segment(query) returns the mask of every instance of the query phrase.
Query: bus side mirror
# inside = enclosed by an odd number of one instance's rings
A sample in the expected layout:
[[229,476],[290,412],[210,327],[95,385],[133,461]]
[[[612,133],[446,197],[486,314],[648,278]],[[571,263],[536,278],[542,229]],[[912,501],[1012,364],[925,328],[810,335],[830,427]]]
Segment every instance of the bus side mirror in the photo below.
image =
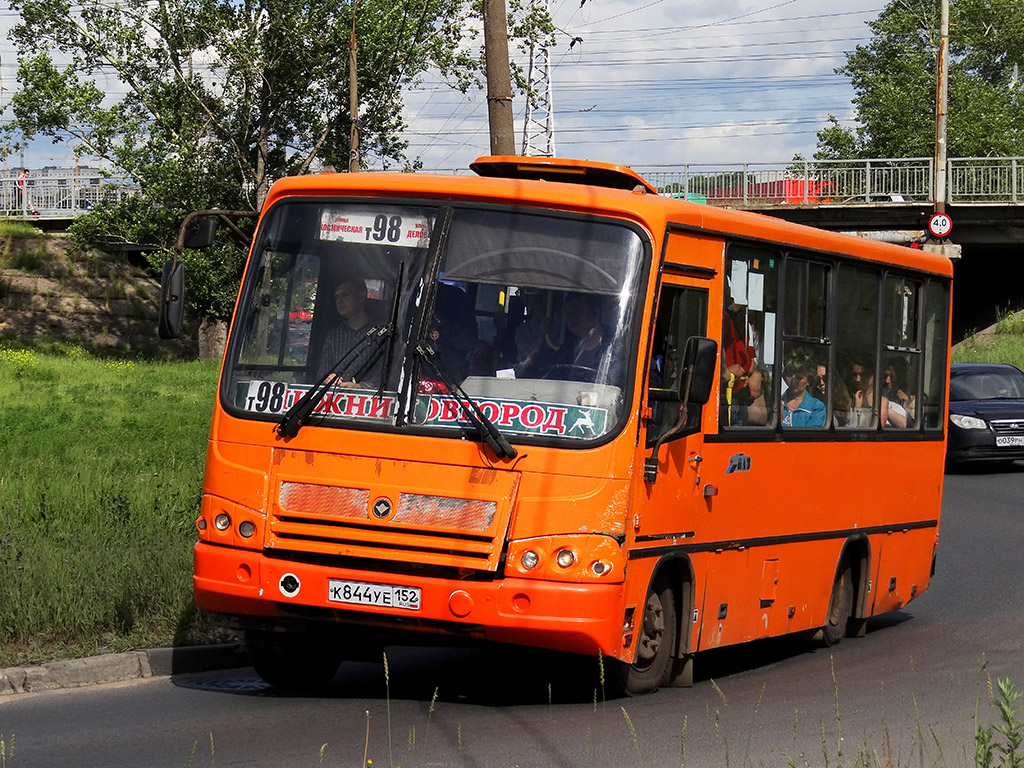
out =
[[185,292],[185,283],[184,264],[179,261],[165,262],[162,273],[159,313],[159,338],[164,339],[178,338],[181,334],[181,328],[183,319]]
[[[704,337],[690,337],[687,341],[684,357],[684,371],[688,371],[690,375],[684,375],[680,384],[680,400],[685,403],[702,405],[708,402],[715,379],[717,368],[717,344],[714,340]],[[688,385],[689,391],[685,391]]]
[[212,244],[218,225],[217,219],[211,218],[197,218],[187,223],[181,235],[181,243],[183,248],[192,249],[202,249],[208,247]]

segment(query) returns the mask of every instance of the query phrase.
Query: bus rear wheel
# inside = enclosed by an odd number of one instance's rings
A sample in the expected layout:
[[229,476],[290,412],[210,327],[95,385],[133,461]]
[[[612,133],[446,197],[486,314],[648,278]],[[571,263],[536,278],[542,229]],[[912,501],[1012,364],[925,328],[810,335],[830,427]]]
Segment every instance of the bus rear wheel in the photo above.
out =
[[834,646],[845,636],[849,620],[852,614],[853,600],[853,586],[851,569],[849,563],[844,561],[839,568],[834,582],[825,624],[823,628],[822,637],[825,646]]
[[304,632],[277,632],[249,628],[245,633],[245,645],[254,668],[259,676],[272,687],[287,691],[309,691],[322,687],[332,679],[341,664],[341,648],[338,638],[326,632],[311,630]]
[[624,692],[629,695],[640,695],[652,692],[669,682],[672,669],[672,659],[676,637],[677,620],[673,590],[663,577],[657,577],[651,586],[646,597],[641,623],[636,634],[637,649],[634,662],[628,665],[623,664],[619,666],[620,683]]

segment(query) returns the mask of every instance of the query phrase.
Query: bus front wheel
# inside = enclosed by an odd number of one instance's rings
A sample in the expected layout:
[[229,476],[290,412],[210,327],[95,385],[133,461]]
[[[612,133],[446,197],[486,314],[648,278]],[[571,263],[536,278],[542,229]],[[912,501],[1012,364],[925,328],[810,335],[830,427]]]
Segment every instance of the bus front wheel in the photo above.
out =
[[305,632],[277,632],[265,630],[250,629],[245,631],[245,645],[254,668],[259,676],[274,688],[290,691],[308,691],[320,688],[331,680],[341,664],[341,652],[338,638],[326,632],[309,631]]
[[825,646],[834,646],[845,636],[849,620],[852,614],[853,600],[853,590],[852,573],[849,563],[844,561],[841,565],[836,575],[830,599],[826,622],[823,628],[822,637]]
[[676,636],[677,621],[674,596],[672,589],[663,577],[657,577],[650,587],[645,602],[642,619],[636,635],[637,649],[633,664],[619,666],[621,687],[627,695],[638,695],[653,692],[663,685],[668,684],[672,669],[672,659]]

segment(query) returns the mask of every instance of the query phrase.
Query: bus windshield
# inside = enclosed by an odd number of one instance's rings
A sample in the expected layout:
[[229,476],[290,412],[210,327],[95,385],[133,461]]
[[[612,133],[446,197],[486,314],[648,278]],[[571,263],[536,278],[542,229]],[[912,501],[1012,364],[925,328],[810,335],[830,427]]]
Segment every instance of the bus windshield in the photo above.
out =
[[509,440],[538,437],[590,442],[612,433],[625,415],[629,366],[633,358],[645,242],[637,229],[612,221],[505,208],[442,207],[435,204],[291,199],[269,209],[257,234],[232,331],[222,392],[225,408],[243,418],[277,421],[318,381],[327,384],[309,423],[321,426],[451,430],[454,437],[465,433],[471,422],[455,393],[462,391]]

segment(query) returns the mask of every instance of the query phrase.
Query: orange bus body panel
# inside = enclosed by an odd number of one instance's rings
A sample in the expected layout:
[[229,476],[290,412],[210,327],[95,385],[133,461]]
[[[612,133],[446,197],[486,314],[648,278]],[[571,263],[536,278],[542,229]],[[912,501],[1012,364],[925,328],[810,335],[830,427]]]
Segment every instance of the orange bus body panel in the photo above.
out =
[[[212,423],[193,585],[199,607],[234,616],[327,621],[468,639],[510,642],[633,661],[644,602],[655,574],[670,566],[679,579],[681,618],[680,654],[820,627],[825,623],[836,566],[852,541],[867,553],[854,615],[862,618],[898,608],[927,589],[938,530],[944,439],[891,441],[729,440],[719,435],[718,381],[703,412],[700,435],[661,447],[657,483],[643,478],[648,403],[644,395],[658,292],[679,276],[679,286],[702,289],[708,299],[707,335],[722,344],[720,321],[725,295],[726,242],[731,239],[898,268],[949,282],[951,263],[931,254],[645,193],[526,179],[372,173],[312,175],[281,180],[272,187],[264,211],[283,201],[303,198],[444,201],[514,206],[627,221],[648,237],[652,257],[639,318],[631,410],[614,438],[594,447],[522,446],[516,460],[498,462],[481,442],[430,435],[307,426],[289,440],[276,435],[273,423],[233,417],[218,400]],[[403,607],[340,605],[328,598],[332,580],[422,588],[422,602],[415,612]],[[575,545],[612,568],[603,578],[563,579],[552,565],[528,572],[519,565],[521,553],[534,544],[550,554]],[[365,512],[380,496],[395,500],[395,508],[377,521]],[[283,593],[279,585],[289,573],[303,586],[300,601]],[[731,471],[736,456],[747,457],[756,471]],[[253,523],[255,535],[244,538],[237,530],[241,521]],[[214,520],[227,513],[232,527],[219,531]],[[917,471],[900,471],[910,451]]]

